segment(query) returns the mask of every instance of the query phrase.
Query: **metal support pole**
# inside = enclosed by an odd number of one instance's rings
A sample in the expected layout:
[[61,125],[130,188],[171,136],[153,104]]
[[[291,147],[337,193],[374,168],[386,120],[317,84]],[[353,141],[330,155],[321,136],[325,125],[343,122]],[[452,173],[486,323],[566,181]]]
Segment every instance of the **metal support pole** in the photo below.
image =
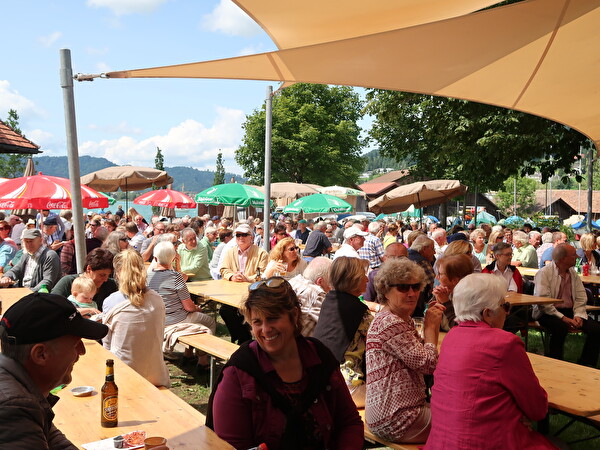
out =
[[80,172],[75,111],[73,88],[73,77],[71,61],[71,54],[69,49],[60,49],[60,81],[63,94],[67,146],[68,166],[69,173],[74,227],[75,250],[78,274],[83,272],[86,253],[84,230],[82,198],[81,193]]
[[266,96],[266,112],[265,135],[265,150],[264,173],[264,204],[263,209],[264,221],[263,219],[264,233],[263,248],[268,252],[270,249],[270,206],[271,180],[271,149],[272,127],[272,107],[273,87],[268,85]]
[[589,234],[592,230],[592,211],[593,189],[593,170],[594,156],[595,146],[589,146],[588,159],[588,189],[587,198],[588,202],[587,211],[587,217],[586,230]]

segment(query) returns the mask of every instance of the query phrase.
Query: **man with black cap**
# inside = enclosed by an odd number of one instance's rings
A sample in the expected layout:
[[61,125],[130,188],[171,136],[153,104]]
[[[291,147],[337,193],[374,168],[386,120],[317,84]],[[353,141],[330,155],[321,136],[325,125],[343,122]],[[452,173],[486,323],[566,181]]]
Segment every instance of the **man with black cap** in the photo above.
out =
[[20,287],[28,287],[33,291],[37,291],[45,284],[50,291],[61,276],[60,259],[56,252],[42,245],[42,236],[40,230],[32,228],[24,231],[22,237],[22,242],[23,256],[15,266],[6,272],[0,280],[0,286],[7,286],[16,285]]
[[49,217],[43,221],[42,234],[42,242],[43,246],[47,247],[57,252],[59,252],[64,243],[61,241],[56,239],[57,236],[58,222],[60,218],[53,217]]
[[35,293],[24,297],[6,311],[0,323],[1,354],[0,359],[0,447],[19,449],[77,449],[54,425],[52,407],[59,399],[49,392],[56,387],[70,383],[73,366],[85,351],[81,338],[100,340],[109,332],[107,326],[83,318],[66,298],[58,295]]

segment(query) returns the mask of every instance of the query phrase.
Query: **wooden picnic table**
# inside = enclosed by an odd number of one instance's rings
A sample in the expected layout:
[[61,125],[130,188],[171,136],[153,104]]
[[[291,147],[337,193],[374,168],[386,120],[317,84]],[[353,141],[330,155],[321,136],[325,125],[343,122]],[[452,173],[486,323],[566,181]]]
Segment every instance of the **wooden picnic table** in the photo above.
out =
[[578,416],[588,417],[600,414],[600,392],[597,388],[600,384],[600,370],[531,353],[527,354],[542,387],[546,390],[550,407]]
[[190,293],[201,297],[205,300],[210,300],[238,308],[240,307],[243,300],[247,294],[250,283],[244,282],[234,282],[221,279],[222,280],[193,281],[186,284]]
[[[220,449],[232,449],[230,445],[221,439],[211,430],[204,426],[205,416],[170,391],[158,389],[94,340],[84,340],[86,352],[75,365],[71,384],[57,394],[61,399],[53,408],[56,415],[53,423],[79,448],[83,444],[100,440],[137,430],[145,430],[148,436],[161,436],[167,438],[167,445],[173,449],[197,449],[201,448]],[[114,359],[115,381],[119,389],[118,427],[113,428],[103,428],[100,424],[100,389],[104,383],[106,359]],[[91,386],[95,389],[93,395],[88,397],[74,397],[69,390],[77,386]]]
[[23,297],[33,292],[29,288],[21,287],[10,287],[6,288],[0,288],[0,299],[2,302],[2,312],[6,311],[7,309]]
[[[600,275],[590,275],[586,276],[579,274],[581,279],[584,284],[600,284]],[[535,277],[539,269],[521,267],[517,267],[522,276],[528,276]]]
[[560,299],[556,299],[548,297],[543,297],[525,294],[509,291],[506,296],[506,301],[510,302],[512,306],[529,306],[537,304],[546,304],[557,303],[561,301]]

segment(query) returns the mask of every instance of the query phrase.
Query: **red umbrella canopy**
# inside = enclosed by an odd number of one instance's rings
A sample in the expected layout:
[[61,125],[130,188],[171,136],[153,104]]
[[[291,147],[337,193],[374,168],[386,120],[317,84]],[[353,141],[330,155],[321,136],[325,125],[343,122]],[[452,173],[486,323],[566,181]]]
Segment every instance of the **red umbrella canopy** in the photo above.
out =
[[135,204],[156,206],[157,207],[175,208],[188,209],[196,207],[196,203],[192,198],[181,192],[169,189],[161,189],[150,191],[138,197],[134,201]]
[[[72,208],[70,185],[69,179],[47,176],[40,173],[33,176],[10,179],[0,184],[0,209],[68,209]],[[101,208],[108,207],[108,199],[103,195],[85,185],[81,185],[82,204],[84,208]]]

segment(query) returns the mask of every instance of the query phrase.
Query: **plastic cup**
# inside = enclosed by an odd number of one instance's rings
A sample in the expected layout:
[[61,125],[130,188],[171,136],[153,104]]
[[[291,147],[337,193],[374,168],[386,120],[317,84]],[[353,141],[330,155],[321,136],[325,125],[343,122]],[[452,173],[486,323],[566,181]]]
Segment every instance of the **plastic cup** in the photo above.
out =
[[422,338],[424,337],[424,318],[422,317],[413,317],[413,322],[416,330],[419,336]]
[[147,449],[156,448],[154,447],[162,446],[166,445],[167,441],[164,437],[155,436],[153,437],[149,437],[145,439],[144,444],[144,448]]

